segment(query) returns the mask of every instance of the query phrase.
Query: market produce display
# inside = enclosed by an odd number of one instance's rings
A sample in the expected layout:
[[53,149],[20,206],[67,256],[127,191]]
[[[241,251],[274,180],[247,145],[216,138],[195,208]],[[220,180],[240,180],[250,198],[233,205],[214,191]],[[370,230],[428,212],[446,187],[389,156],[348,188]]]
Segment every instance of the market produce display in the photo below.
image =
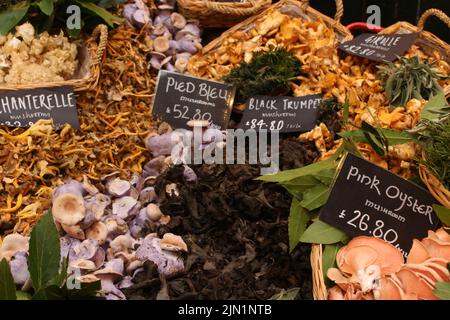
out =
[[[307,1],[283,0],[271,6],[229,2],[230,19],[221,24],[231,28],[208,44],[203,41],[215,34],[209,16],[201,17],[201,10],[186,10],[184,1],[166,0],[92,1],[41,1],[0,6],[0,19],[7,21],[0,29],[0,299],[211,300],[223,299],[425,300],[450,299],[450,110],[448,91],[450,84],[449,44],[422,31],[426,18],[435,14],[450,27],[450,18],[435,8],[424,13],[414,41],[390,62],[370,57],[378,50],[394,50],[401,38],[392,27],[373,35],[365,50],[337,48],[352,39],[352,34],[340,23],[343,7],[337,0],[335,20],[312,9]],[[67,123],[59,128],[52,114],[66,112],[59,106],[50,108],[41,93],[43,83],[51,93],[61,86],[73,91],[80,129]],[[66,4],[82,7],[82,25],[72,29],[60,14]],[[355,211],[350,205],[352,199],[332,197],[336,188],[350,188],[352,178],[360,184],[346,193],[360,196],[364,205]],[[315,114],[310,126],[285,129],[282,117],[301,117],[306,110]],[[156,93],[176,91],[181,104],[154,99]],[[404,230],[411,215],[420,215],[428,224],[415,225],[416,230]],[[359,159],[366,171],[353,164],[345,177],[344,167],[350,156]],[[26,104],[24,88],[38,90],[32,104]],[[40,119],[24,128],[9,119],[25,120],[34,117]],[[224,99],[224,112],[206,112],[217,106],[215,98]],[[225,94],[206,81],[216,81],[230,89]],[[69,81],[89,78],[89,85],[83,87]],[[246,20],[232,15],[248,7]],[[6,108],[2,95],[14,93]],[[342,227],[343,223],[356,229],[354,235]],[[251,130],[242,131],[244,118]],[[398,242],[407,234],[408,245]],[[345,178],[348,186],[337,183]]]

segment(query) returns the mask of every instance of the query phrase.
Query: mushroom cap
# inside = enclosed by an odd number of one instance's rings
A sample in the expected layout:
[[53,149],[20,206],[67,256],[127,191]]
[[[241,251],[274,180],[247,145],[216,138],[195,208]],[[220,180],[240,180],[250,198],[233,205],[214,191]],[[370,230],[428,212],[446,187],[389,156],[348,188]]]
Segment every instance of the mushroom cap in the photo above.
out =
[[160,53],[166,52],[169,48],[170,47],[169,40],[167,37],[163,36],[159,36],[154,39],[154,47],[155,51],[162,52]]
[[395,274],[401,283],[403,289],[406,295],[407,294],[417,295],[418,299],[433,300],[438,299],[434,295],[432,291],[433,287],[424,280],[419,277],[416,273],[406,268],[403,268]]
[[85,234],[80,225],[67,225],[60,223],[61,226],[64,231],[70,236],[76,239],[83,240],[85,240]]
[[412,247],[407,258],[407,263],[421,263],[428,259],[430,256],[426,248],[423,243],[416,239],[415,240],[414,238]]
[[21,235],[17,233],[13,233],[4,237],[3,241],[0,247],[0,260],[5,259],[9,261],[16,252],[28,252],[29,248],[29,238]]
[[90,183],[88,177],[85,175],[83,175],[83,181],[82,186],[86,192],[87,192],[91,195],[95,195],[99,193],[99,191],[94,185]]
[[165,57],[166,59],[166,55],[160,52],[156,51],[152,51],[151,54],[152,57],[155,57],[162,61]]
[[404,293],[400,286],[391,278],[381,278],[380,280],[380,284],[379,289],[375,290],[374,291],[374,296],[376,300],[401,300],[404,295]]
[[127,266],[126,269],[127,274],[133,274],[134,271],[139,268],[143,266],[144,264],[144,262],[140,260],[132,260],[134,261],[130,261]]
[[105,250],[101,247],[99,247],[96,252],[94,256],[90,259],[95,263],[96,268],[98,268],[102,266],[105,261],[106,255]]
[[183,29],[186,25],[186,19],[180,14],[176,12],[173,12],[170,17],[171,20],[174,27],[178,29]]
[[85,211],[84,200],[80,195],[71,193],[64,193],[57,197],[53,200],[52,209],[52,214],[56,221],[67,226],[71,226],[75,225],[82,220],[85,216]]
[[141,201],[143,203],[152,202],[157,200],[157,196],[155,190],[155,188],[151,186],[150,186],[142,189],[139,194],[139,201]]
[[378,255],[377,251],[368,246],[358,246],[349,248],[344,246],[338,253],[336,257],[338,268],[347,274],[356,275],[359,270],[365,270],[369,266],[373,264],[377,261]]
[[19,251],[14,254],[9,263],[10,267],[10,270],[14,280],[15,285],[23,285],[30,279],[30,275],[28,269],[28,265],[27,261],[28,255],[26,252]]
[[437,240],[433,238],[426,238],[422,240],[422,242],[427,251],[430,255],[431,257],[447,259],[445,260],[450,261],[450,243],[441,240]]
[[[439,228],[435,233],[436,237],[440,240],[442,241],[449,242],[450,244],[450,235],[446,230],[445,228]],[[449,231],[450,233],[450,229],[448,227]]]
[[113,281],[117,280],[123,276],[124,265],[122,259],[113,259],[106,262],[104,268],[96,271],[93,274],[99,278],[101,279],[104,278],[109,278],[114,279]]
[[374,264],[378,265],[380,267],[382,276],[384,275],[393,273],[399,270],[404,261],[402,253],[396,248],[392,245],[383,240],[373,237],[363,236],[359,236],[354,238],[344,247],[339,251],[337,257],[336,256],[337,261],[341,259],[340,257],[353,247],[361,246],[365,246],[369,247],[377,252],[377,260]]
[[92,270],[96,269],[96,266],[94,262],[90,260],[82,259],[79,259],[69,262],[69,266],[72,268],[84,270]]
[[108,230],[106,225],[102,222],[99,221],[90,226],[85,232],[86,238],[90,239],[97,240],[100,245],[104,243],[106,240],[108,234]]
[[344,295],[342,291],[338,286],[331,287],[333,288],[328,289],[328,300],[344,300]]
[[186,243],[184,241],[181,236],[178,236],[172,233],[165,233],[160,243],[160,245],[162,249],[170,251],[182,251],[187,252],[188,250]]
[[119,178],[114,178],[107,182],[106,188],[109,194],[116,197],[121,197],[125,195],[131,188],[131,183],[125,180],[123,180]]
[[163,215],[162,211],[160,209],[156,204],[150,203],[146,208],[146,217],[152,221],[158,221]]
[[132,281],[132,277],[130,276],[126,276],[118,283],[117,287],[120,289],[123,289],[128,288],[134,285],[134,283]]
[[86,202],[86,207],[88,211],[91,211],[94,216],[95,220],[100,220],[103,216],[106,208],[111,202],[111,198],[108,196],[104,194],[99,193],[87,201]]
[[91,283],[96,282],[101,280],[96,276],[93,274],[87,274],[77,277],[76,279],[82,283]]
[[110,242],[110,247],[114,253],[119,252],[124,252],[131,248],[133,243],[132,238],[128,235],[119,235]]
[[134,210],[137,206],[138,205],[138,201],[134,198],[129,196],[125,196],[117,199],[113,201],[112,208],[112,214],[117,216],[122,219],[125,219],[132,215]]
[[76,259],[82,259],[91,260],[96,254],[98,250],[99,246],[97,241],[95,240],[90,239],[86,239],[73,247],[74,257]]

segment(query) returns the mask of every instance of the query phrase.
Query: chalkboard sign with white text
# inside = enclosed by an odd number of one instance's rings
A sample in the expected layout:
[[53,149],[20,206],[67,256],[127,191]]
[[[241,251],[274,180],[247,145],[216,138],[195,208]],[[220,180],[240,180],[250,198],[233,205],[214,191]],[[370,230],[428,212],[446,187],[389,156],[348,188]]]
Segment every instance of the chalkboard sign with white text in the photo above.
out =
[[387,61],[391,62],[397,59],[397,56],[403,55],[405,51],[409,49],[416,39],[419,33],[399,34],[382,34],[364,33],[349,41],[343,43],[338,46],[338,48],[349,54],[365,58],[379,62]]
[[436,201],[429,192],[410,182],[368,161],[349,153],[344,160],[327,202],[320,212],[320,220],[338,228],[351,236],[367,235],[383,239],[398,248],[402,253],[406,257],[412,245],[413,239],[420,239],[427,236],[427,231],[436,229],[439,221],[433,210],[432,206]]
[[159,72],[155,97],[153,102],[152,113],[154,117],[167,122],[174,128],[187,128],[187,122],[192,119],[197,120],[207,120],[211,123],[211,127],[222,129],[226,129],[228,124],[235,95],[235,88],[227,84],[203,79],[163,70]]
[[287,132],[295,132],[308,131],[314,128],[318,117],[318,108],[322,100],[320,95],[309,95],[300,97],[280,96],[255,96],[246,101],[246,109],[241,120],[237,128],[248,129]]
[[72,87],[68,86],[60,86],[62,87],[41,88],[25,90],[11,91],[4,91],[0,92],[0,123],[12,127],[27,127],[31,125],[35,122],[41,119],[53,119],[53,123],[55,127],[61,127],[66,123],[70,124],[73,128],[80,129],[76,106],[76,98]]

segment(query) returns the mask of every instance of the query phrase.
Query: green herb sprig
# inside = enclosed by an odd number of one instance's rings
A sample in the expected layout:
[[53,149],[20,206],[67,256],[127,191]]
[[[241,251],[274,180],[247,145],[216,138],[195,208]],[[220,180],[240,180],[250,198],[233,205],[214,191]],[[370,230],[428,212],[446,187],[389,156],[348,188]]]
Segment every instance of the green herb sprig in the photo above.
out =
[[392,106],[401,106],[406,104],[411,98],[424,99],[428,100],[430,96],[435,95],[442,90],[437,81],[448,78],[441,75],[434,69],[436,63],[427,63],[422,61],[416,56],[410,58],[404,57],[399,57],[398,61],[394,62],[389,62],[384,66],[378,66],[379,70],[379,76],[383,84],[387,96]]
[[286,93],[290,90],[289,83],[297,78],[301,73],[301,64],[299,60],[289,53],[283,48],[278,48],[270,51],[257,53],[253,58],[250,63],[244,61],[236,68],[231,71],[228,75],[224,77],[224,81],[237,87],[236,101],[243,104],[248,98],[257,95],[274,95]]

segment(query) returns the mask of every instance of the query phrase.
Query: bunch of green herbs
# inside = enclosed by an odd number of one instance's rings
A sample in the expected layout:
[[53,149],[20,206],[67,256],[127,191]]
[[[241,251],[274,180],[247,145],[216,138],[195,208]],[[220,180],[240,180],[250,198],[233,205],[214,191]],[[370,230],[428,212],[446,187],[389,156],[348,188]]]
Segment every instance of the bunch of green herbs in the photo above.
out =
[[223,78],[225,82],[236,86],[237,90],[236,95],[237,102],[242,103],[252,96],[259,95],[270,95],[287,94],[290,90],[289,83],[297,79],[301,72],[301,64],[299,60],[289,53],[283,47],[265,52],[257,53],[249,63],[244,61],[236,68],[231,71],[228,75]]
[[448,78],[440,74],[434,69],[435,63],[431,63],[423,62],[419,57],[415,56],[410,58],[400,56],[396,62],[389,62],[383,66],[378,66],[379,70],[379,77],[383,84],[387,96],[390,102],[393,107],[405,105],[412,98],[428,100],[432,96],[443,90],[437,81]]

